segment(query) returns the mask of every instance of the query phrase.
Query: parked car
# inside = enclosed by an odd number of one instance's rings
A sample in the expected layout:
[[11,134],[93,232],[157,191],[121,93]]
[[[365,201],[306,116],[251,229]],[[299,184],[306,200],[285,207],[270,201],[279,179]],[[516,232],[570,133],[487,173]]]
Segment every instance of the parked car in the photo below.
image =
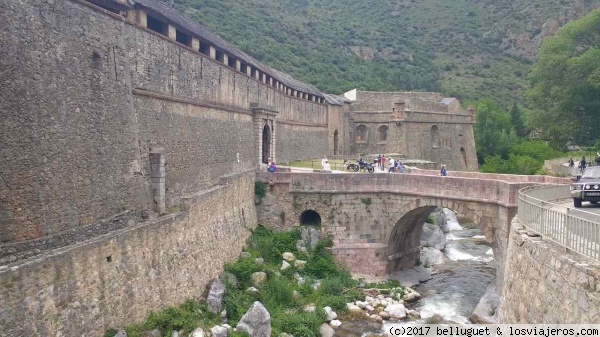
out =
[[600,166],[588,166],[584,171],[581,176],[577,176],[576,181],[571,186],[571,194],[573,198],[574,207],[582,207],[582,201],[588,201],[593,204],[597,204],[600,200]]

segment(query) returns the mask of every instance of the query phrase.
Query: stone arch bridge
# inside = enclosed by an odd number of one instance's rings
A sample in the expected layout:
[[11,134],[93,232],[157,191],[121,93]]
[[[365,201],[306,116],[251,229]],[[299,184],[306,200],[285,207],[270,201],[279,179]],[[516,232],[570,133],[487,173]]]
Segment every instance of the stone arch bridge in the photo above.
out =
[[503,267],[505,259],[511,222],[517,211],[517,194],[519,189],[535,184],[564,184],[569,182],[565,179],[541,176],[525,176],[454,172],[452,177],[438,177],[436,171],[420,170],[414,174],[360,174],[292,173],[286,172],[271,174],[259,172],[256,179],[269,184],[269,192],[262,206],[258,206],[258,219],[263,225],[281,229],[290,228],[298,223],[301,215],[307,211],[315,211],[321,217],[321,229],[334,237],[333,252],[337,260],[346,264],[352,272],[359,274],[382,275],[397,270],[414,266],[420,257],[420,237],[423,225],[428,215],[438,206],[451,209],[479,226],[493,250],[498,266],[498,280],[503,280]]

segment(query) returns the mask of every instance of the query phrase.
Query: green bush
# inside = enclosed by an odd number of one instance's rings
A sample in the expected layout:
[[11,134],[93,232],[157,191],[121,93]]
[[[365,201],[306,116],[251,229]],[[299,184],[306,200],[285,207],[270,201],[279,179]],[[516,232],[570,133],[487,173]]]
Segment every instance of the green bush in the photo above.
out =
[[267,189],[267,185],[263,182],[261,181],[255,181],[255,197],[259,199],[260,200],[265,197]]
[[262,303],[266,306],[271,307],[292,308],[297,306],[293,296],[293,283],[282,277],[276,277],[276,276],[269,279],[267,283],[262,288],[260,297]]
[[262,271],[263,267],[256,264],[255,259],[251,257],[250,258],[240,259],[236,262],[225,265],[225,271],[229,272],[233,274],[238,278],[239,286],[240,288],[245,289],[244,286],[249,287],[251,284],[251,274],[255,272]]
[[282,261],[282,253],[287,252],[297,253],[296,243],[299,238],[299,229],[295,229],[291,231],[283,232],[275,232],[262,226],[258,226],[254,231],[251,240],[251,247],[256,251],[256,255],[263,257],[266,263],[278,264]]
[[319,337],[319,327],[326,318],[323,310],[317,310],[313,313],[301,312],[291,315],[283,313],[278,313],[272,317],[272,323],[274,330],[272,335],[276,335],[283,332],[291,334],[295,337]]

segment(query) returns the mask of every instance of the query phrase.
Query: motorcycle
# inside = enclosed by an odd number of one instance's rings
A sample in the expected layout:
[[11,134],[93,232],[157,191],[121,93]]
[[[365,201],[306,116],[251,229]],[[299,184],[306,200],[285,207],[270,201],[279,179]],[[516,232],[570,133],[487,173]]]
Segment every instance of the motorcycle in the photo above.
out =
[[349,164],[354,166],[351,168],[355,171],[353,172],[357,172],[360,170],[367,170],[369,173],[373,173],[375,170],[374,164],[373,163],[365,162],[361,157],[358,161],[357,159],[357,164]]

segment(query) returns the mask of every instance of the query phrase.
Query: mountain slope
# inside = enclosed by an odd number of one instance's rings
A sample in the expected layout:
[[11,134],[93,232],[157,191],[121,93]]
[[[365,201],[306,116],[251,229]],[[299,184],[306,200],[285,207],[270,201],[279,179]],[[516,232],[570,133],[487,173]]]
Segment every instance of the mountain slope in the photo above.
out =
[[521,101],[528,69],[538,51],[542,38],[553,33],[565,22],[579,18],[600,5],[599,0],[360,0],[169,0],[170,4],[206,26],[264,63],[312,84],[328,93],[341,93],[356,87],[365,90],[411,90],[440,91],[447,95],[468,99],[491,98],[504,105]]

